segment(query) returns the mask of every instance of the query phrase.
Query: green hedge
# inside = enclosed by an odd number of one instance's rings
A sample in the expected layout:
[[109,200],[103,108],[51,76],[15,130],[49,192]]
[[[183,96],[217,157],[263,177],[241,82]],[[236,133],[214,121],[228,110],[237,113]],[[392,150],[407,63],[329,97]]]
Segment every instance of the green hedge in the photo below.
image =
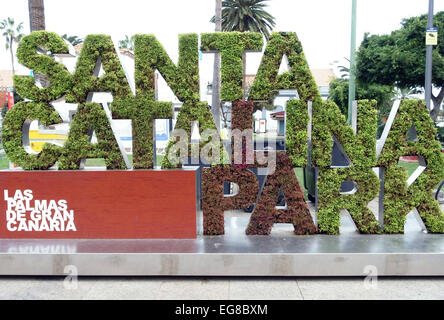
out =
[[[297,89],[300,99],[304,101],[320,101],[321,97],[318,88],[309,68],[306,59],[304,55],[302,46],[295,32],[281,32],[279,33],[273,32],[266,46],[263,58],[253,85],[249,94],[249,100],[260,101],[272,101],[273,97],[277,94],[277,90],[284,89]],[[281,62],[284,55],[287,56],[290,70],[280,75],[278,73]]]
[[262,34],[249,32],[218,32],[214,33],[203,33],[201,36],[201,51],[220,51],[221,57],[221,85],[220,96],[222,101],[229,101],[242,100],[244,92],[242,88],[243,80],[243,55],[245,51],[261,51],[263,44],[263,39]]
[[[68,138],[64,146],[63,153],[59,160],[59,169],[64,170],[79,170],[82,159],[95,158],[104,158],[107,169],[126,169],[126,165],[113,132],[111,128],[109,120],[102,106],[97,103],[80,103],[77,112],[71,124]],[[93,145],[90,141],[90,135],[94,131],[97,137],[98,143]]]
[[360,100],[358,104],[357,134],[355,135],[351,126],[347,125],[347,121],[337,105],[331,101],[323,101],[322,109],[313,110],[312,151],[312,162],[314,167],[320,167],[322,168],[331,166],[331,152],[333,145],[332,133],[341,145],[354,166],[365,167],[374,167],[376,164],[376,148],[377,118],[376,101]]
[[[289,89],[297,90],[299,96],[300,102],[293,101],[288,103],[286,112],[287,118],[286,130],[287,150],[294,167],[302,167],[306,165],[307,161],[307,138],[306,130],[308,122],[307,103],[312,102],[313,113],[322,112],[322,100],[317,86],[304,55],[302,46],[295,32],[273,32],[268,42],[257,74],[249,94],[248,99],[256,102],[257,105],[262,106],[272,104],[272,100],[277,95],[278,90]],[[289,71],[279,75],[279,68],[284,55],[286,55],[289,63]]]
[[[253,135],[253,119],[252,115],[255,111],[255,104],[250,101],[241,101],[237,100],[232,103],[232,114],[231,118],[232,126],[232,131],[238,130],[242,133],[246,130],[250,130],[252,136],[246,137],[242,137],[242,145],[241,149],[242,155],[237,155],[242,157],[242,163],[235,164],[237,167],[245,169],[250,168],[255,166],[251,163],[247,164],[247,159],[251,159],[254,161],[255,157]],[[231,141],[232,149],[232,164],[234,164],[236,157],[235,151],[237,151],[235,147],[234,139],[232,136],[232,143]],[[253,150],[250,151],[254,153],[247,156],[247,144],[251,145]]]
[[[78,103],[83,103],[87,102],[88,94],[92,92],[111,92],[114,100],[125,98],[132,95],[130,87],[119,59],[113,42],[110,36],[99,34],[93,34],[86,37],[84,41],[73,77],[73,84],[71,89],[66,97],[67,102]],[[97,70],[99,59],[105,73],[104,75],[97,77],[99,70]]]
[[[255,202],[259,189],[258,182],[255,175],[250,171],[237,168],[233,166],[227,166],[220,165],[210,168],[204,168],[202,175],[202,200],[203,222],[203,231],[204,235],[224,235],[224,210],[234,210],[247,208]],[[233,196],[225,197],[223,190],[223,182],[231,182],[236,183],[239,187],[239,191],[237,195]]]
[[10,161],[26,170],[46,170],[55,165],[60,155],[63,151],[63,148],[48,143],[44,144],[43,149],[39,154],[31,154],[26,151],[23,145],[22,129],[26,121],[39,120],[41,124],[46,126],[63,122],[57,112],[50,106],[44,103],[30,102],[18,102],[11,110],[6,113],[6,116],[2,124],[2,141],[6,153]]
[[[164,49],[154,36],[150,35],[136,35],[135,40],[136,48],[135,52],[136,56],[136,93],[154,99],[154,72],[157,68],[164,78],[175,95],[183,104],[177,118],[175,129],[181,129],[186,131],[189,137],[191,137],[193,122],[198,122],[200,135],[205,129],[216,129],[216,125],[207,103],[200,102],[199,81],[199,66],[198,35],[194,34],[184,34],[179,36],[179,58],[177,66],[172,62]],[[181,167],[181,164],[171,164],[167,156],[163,158],[162,168],[174,168]],[[172,146],[177,142],[174,140],[170,140],[166,149],[166,154],[168,155]],[[200,147],[204,147],[208,142],[208,141],[200,141]],[[222,155],[226,153],[221,143],[220,148]],[[191,144],[187,155],[191,157]]]
[[[379,193],[379,180],[371,168],[361,167],[351,167],[338,169],[324,168],[319,168],[319,178],[317,183],[318,189],[318,224],[320,233],[335,234],[339,234],[340,218],[340,209],[347,209],[359,232],[365,234],[372,234],[381,232],[379,224],[374,215],[367,207],[368,203],[377,197]],[[356,183],[357,187],[356,193],[352,194],[340,194],[341,184],[346,181],[352,181]]]
[[[384,227],[386,233],[403,233],[407,214],[416,207],[429,233],[444,233],[444,215],[433,195],[433,190],[440,181],[444,179],[444,156],[441,152],[441,146],[436,137],[436,129],[422,101],[416,100],[405,100],[401,104],[379,159],[378,166],[385,167]],[[424,171],[410,187],[407,186],[406,181],[408,177],[405,169],[398,167],[398,162],[401,156],[420,156],[425,159],[427,167]],[[418,141],[407,141],[406,136],[413,123],[418,136]]]
[[[197,102],[199,103],[183,104],[178,115],[176,124],[174,129],[184,129],[190,139],[192,132],[192,126],[193,122],[198,122],[200,136],[206,129],[213,129],[217,131],[214,119],[206,102]],[[166,155],[163,160],[162,168],[180,168],[182,164],[175,165],[169,162],[168,155],[171,148],[176,142],[175,140],[171,139],[168,144],[166,151]],[[221,141],[219,144],[221,158],[220,164],[227,163],[228,155]],[[199,148],[202,149],[206,145],[212,141],[211,139],[201,139],[199,143]],[[189,144],[188,157],[191,157],[191,144]]]
[[154,167],[154,151],[153,144],[154,140],[153,133],[153,125],[155,119],[167,119],[172,118],[172,102],[159,102],[151,100],[148,96],[138,95],[136,98],[130,97],[126,99],[120,99],[113,102],[111,106],[112,115],[114,119],[132,119],[133,153],[133,169],[150,169]]
[[307,104],[304,100],[288,100],[286,107],[286,146],[287,152],[294,167],[304,167],[307,165],[308,149],[308,138],[307,129],[309,121],[309,118],[307,110]]
[[72,86],[72,76],[63,64],[56,61],[49,56],[42,54],[38,54],[37,50],[41,48],[47,52],[54,54],[65,54],[69,52],[68,46],[61,37],[54,33],[43,31],[38,31],[32,33],[21,40],[17,49],[17,58],[20,63],[34,72],[34,74],[41,74],[46,75],[50,83],[48,88],[40,88],[36,86],[34,77],[28,76],[14,76],[14,83],[15,89],[19,95],[23,98],[31,100],[35,102],[49,102],[61,98]]
[[[379,180],[371,168],[376,166],[376,142],[377,122],[376,101],[363,100],[358,102],[357,131],[355,135],[352,127],[348,125],[338,106],[333,102],[324,100],[322,109],[313,110],[313,145],[312,162],[314,167],[319,167],[319,178],[317,183],[319,198],[318,224],[320,232],[330,234],[339,234],[340,216],[340,209],[347,209],[360,233],[368,234],[381,232],[379,224],[374,215],[367,207],[368,203],[378,196],[379,186]],[[331,168],[331,153],[333,145],[332,135],[334,135],[351,161],[350,167],[341,169]],[[357,185],[357,192],[353,194],[340,194],[341,184],[346,181],[354,181]]]
[[198,34],[183,34],[179,35],[179,57],[177,67],[171,60],[163,47],[153,35],[139,34],[135,36],[135,71],[136,93],[138,96],[143,95],[155,100],[155,81],[154,77],[156,68],[159,71],[173,92],[182,103],[200,102],[199,81],[199,65]]
[[[295,234],[300,235],[313,234],[318,231],[314,223],[304,198],[304,193],[298,182],[290,160],[285,152],[276,152],[276,168],[273,174],[267,176],[265,184],[257,204],[251,217],[246,232],[247,235],[269,235],[274,224],[277,223],[289,223],[293,224]],[[286,209],[277,209],[276,204],[281,188],[285,196],[287,207]]]

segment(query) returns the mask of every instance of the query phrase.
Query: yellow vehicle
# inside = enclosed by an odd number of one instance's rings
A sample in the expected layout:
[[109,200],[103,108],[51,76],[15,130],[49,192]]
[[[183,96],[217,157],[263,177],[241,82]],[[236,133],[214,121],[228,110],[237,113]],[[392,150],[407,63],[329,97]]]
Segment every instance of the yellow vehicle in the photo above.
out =
[[61,125],[56,126],[51,126],[48,128],[39,128],[38,122],[35,121],[31,123],[29,130],[29,145],[32,151],[37,153],[41,152],[45,143],[50,143],[58,145],[63,146],[67,139],[69,130],[68,124],[65,129],[65,126]]

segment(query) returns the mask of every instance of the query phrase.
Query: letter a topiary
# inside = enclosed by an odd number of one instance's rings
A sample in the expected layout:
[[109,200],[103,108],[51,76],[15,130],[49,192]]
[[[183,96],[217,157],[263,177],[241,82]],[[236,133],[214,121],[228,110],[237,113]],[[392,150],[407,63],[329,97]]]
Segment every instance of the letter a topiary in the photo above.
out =
[[[91,158],[104,158],[107,169],[126,169],[126,165],[113,132],[110,125],[109,120],[102,106],[97,103],[83,103],[78,105],[78,110],[71,124],[69,135],[64,147],[64,151],[59,162],[59,169],[64,170],[75,170],[80,169],[81,160]],[[95,132],[98,140],[97,145],[90,142],[93,130]]]
[[[310,70],[304,54],[302,46],[295,32],[273,32],[267,44],[258,72],[248,96],[248,100],[255,101],[258,105],[271,104],[274,97],[278,94],[278,90],[290,89],[297,90],[301,102],[290,102],[286,111],[287,121],[286,147],[291,159],[293,166],[304,167],[307,163],[307,147],[308,102],[312,102],[313,111],[322,109],[322,99],[313,76]],[[285,55],[288,60],[289,72],[279,73],[279,68]]]
[[[131,90],[120,62],[113,42],[110,36],[99,34],[94,35],[89,35],[86,37],[77,63],[76,70],[73,76],[73,86],[66,98],[68,102],[77,103],[92,102],[88,98],[89,94],[95,92],[110,92],[114,100],[124,98],[132,95]],[[100,65],[105,73],[99,77]]]
[[[393,123],[378,162],[378,166],[385,167],[384,219],[384,232],[389,233],[403,233],[407,213],[416,208],[429,233],[444,233],[444,215],[438,203],[433,196],[433,191],[436,186],[444,177],[444,156],[441,152],[441,146],[436,137],[436,129],[422,101],[416,100],[405,100],[401,104]],[[397,166],[401,156],[422,156],[426,163],[426,168],[420,176],[411,185],[407,186],[407,173],[405,169]],[[418,141],[407,141],[407,133],[413,124],[418,138]]]
[[[290,161],[285,152],[276,152],[276,169],[274,173],[268,176],[261,195],[252,215],[246,231],[246,235],[269,235],[274,224],[277,223],[289,223],[293,224],[295,234],[299,235],[312,234],[316,233],[317,229],[314,223],[304,198],[304,194],[298,182]],[[277,209],[276,204],[281,187],[284,194],[287,206],[287,209]]]

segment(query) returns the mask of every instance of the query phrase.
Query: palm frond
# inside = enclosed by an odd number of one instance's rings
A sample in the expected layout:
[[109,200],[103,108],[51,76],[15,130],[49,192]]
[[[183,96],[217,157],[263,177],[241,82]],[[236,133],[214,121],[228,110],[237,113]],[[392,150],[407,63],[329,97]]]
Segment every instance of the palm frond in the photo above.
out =
[[[242,32],[246,31],[259,32],[263,34],[268,39],[271,31],[275,25],[275,18],[265,10],[268,0],[224,0],[222,3],[222,31],[238,31]],[[216,18],[213,16],[210,21],[214,23]]]

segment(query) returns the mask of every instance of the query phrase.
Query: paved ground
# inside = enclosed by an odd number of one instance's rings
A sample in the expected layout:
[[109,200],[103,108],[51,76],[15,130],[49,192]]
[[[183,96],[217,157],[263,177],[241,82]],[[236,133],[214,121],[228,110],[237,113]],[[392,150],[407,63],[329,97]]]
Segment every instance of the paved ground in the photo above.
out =
[[[59,277],[0,277],[0,299],[171,299],[211,300],[226,299],[240,300],[259,299],[271,300],[276,299],[292,300],[333,299],[444,299],[444,277],[438,278],[379,278],[372,282],[363,278],[158,278],[154,277],[132,278],[110,278],[90,277],[80,278],[75,281]],[[376,213],[377,202],[373,201],[369,206]]]
[[444,299],[444,278],[382,278],[368,286],[363,278],[311,278],[307,279],[295,278],[250,279],[216,278],[207,279],[169,278],[80,278],[77,283],[77,289],[65,288],[63,278],[4,278],[0,279],[0,299],[167,299],[185,299],[198,300],[207,299],[211,300],[226,299],[242,300],[259,299],[271,300],[276,299],[292,300],[333,299]]

